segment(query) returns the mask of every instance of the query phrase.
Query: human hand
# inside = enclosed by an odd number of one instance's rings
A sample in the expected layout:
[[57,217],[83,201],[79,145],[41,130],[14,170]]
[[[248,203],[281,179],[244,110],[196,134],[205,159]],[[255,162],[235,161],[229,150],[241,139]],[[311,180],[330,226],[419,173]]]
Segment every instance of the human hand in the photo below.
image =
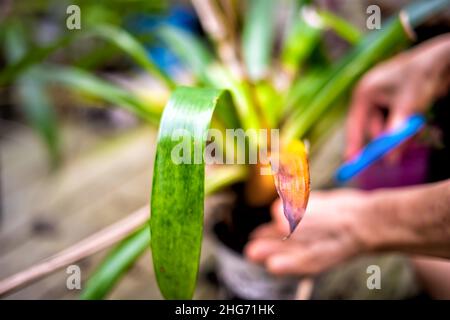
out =
[[364,212],[375,209],[370,200],[370,193],[353,190],[339,190],[324,192],[313,192],[310,197],[307,213],[293,234],[286,240],[282,240],[285,235],[289,233],[289,226],[284,216],[281,201],[277,199],[272,208],[273,221],[256,229],[251,236],[250,240],[245,249],[246,256],[253,261],[265,264],[269,271],[276,274],[314,274],[319,273],[362,252],[369,250],[364,241],[364,231],[368,227],[360,224],[365,222],[359,218],[364,216]]
[[393,189],[384,189],[368,192],[346,189],[332,191],[312,192],[310,198],[306,214],[293,234],[286,240],[282,240],[289,231],[288,224],[284,217],[281,202],[277,200],[272,207],[273,221],[256,229],[245,249],[245,253],[249,259],[266,265],[269,271],[276,274],[296,274],[300,275],[320,273],[350,258],[363,253],[389,251],[397,251],[413,254],[422,254],[450,259],[450,180],[427,185]]
[[[433,101],[446,93],[450,86],[450,33],[435,38],[415,48],[400,54],[393,58],[377,66],[366,74],[358,84],[353,95],[347,122],[347,142],[345,157],[349,159],[356,155],[363,146],[367,136],[372,139],[379,135],[382,131],[393,129],[403,122],[406,118],[415,113],[421,113],[427,110]],[[383,118],[387,110],[387,119]]]

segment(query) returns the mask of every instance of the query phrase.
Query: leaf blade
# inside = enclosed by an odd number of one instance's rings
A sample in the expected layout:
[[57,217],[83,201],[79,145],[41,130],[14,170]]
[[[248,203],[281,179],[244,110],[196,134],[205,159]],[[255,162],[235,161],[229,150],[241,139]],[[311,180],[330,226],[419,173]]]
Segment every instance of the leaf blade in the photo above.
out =
[[[171,97],[163,113],[158,138],[155,160],[151,199],[151,216],[150,225],[152,236],[152,241],[151,245],[154,269],[159,287],[164,297],[168,299],[191,299],[194,293],[199,265],[203,225],[204,186],[205,168],[203,157],[206,141],[206,135],[215,107],[226,91],[213,89],[180,87],[176,90]],[[183,161],[173,161],[173,151],[179,144],[178,139],[173,139],[175,133],[183,139]]]
[[[131,266],[136,262],[149,247],[151,238],[150,231],[146,223],[144,226],[135,231],[129,236],[113,248],[92,274],[84,287],[83,291],[80,296],[81,299],[88,300],[95,300],[104,299],[107,295],[117,284]],[[214,193],[224,187],[245,179],[247,175],[247,171],[245,166],[233,165],[235,166],[226,166],[216,167],[212,170],[207,171],[205,185],[205,195],[209,195]]]
[[242,39],[242,45],[243,57],[250,77],[254,80],[259,80],[264,77],[271,59],[271,55],[272,51],[275,32],[275,20],[274,13],[276,1],[270,0],[248,0],[249,7],[247,10],[248,13],[246,17],[245,22]]
[[111,25],[102,24],[104,25],[96,26],[89,31],[92,35],[100,37],[112,43],[130,56],[142,67],[149,73],[155,76],[168,86],[170,88],[175,88],[175,83],[151,61],[144,47],[130,34],[124,30]]
[[54,82],[91,95],[102,99],[132,112],[149,123],[158,124],[160,115],[157,108],[143,101],[136,96],[124,89],[95,76],[81,69],[70,67],[45,66],[45,72],[40,73],[41,78],[47,81]]
[[149,246],[151,237],[149,228],[145,226],[138,229],[125,239],[118,244],[107,256],[87,282],[80,298],[84,300],[96,300],[104,298],[113,288],[118,281],[122,276],[145,251]]

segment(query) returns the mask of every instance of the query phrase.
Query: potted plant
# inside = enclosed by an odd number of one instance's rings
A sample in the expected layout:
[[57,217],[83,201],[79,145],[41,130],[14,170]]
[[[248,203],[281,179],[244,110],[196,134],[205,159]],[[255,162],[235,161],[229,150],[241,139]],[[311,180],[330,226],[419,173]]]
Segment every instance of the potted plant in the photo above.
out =
[[[221,107],[221,103],[227,105],[228,100],[226,91],[217,89],[189,88],[176,89],[163,113],[158,141],[151,202],[152,214],[150,223],[155,271],[161,291],[166,298],[173,299],[191,298],[194,292],[198,269],[203,223],[203,200],[205,195],[238,180],[243,182],[240,188],[242,210],[235,210],[239,213],[232,221],[245,220],[242,215],[251,213],[248,207],[266,206],[275,197],[274,188],[267,179],[258,174],[259,164],[225,168],[223,178],[207,180],[204,185],[204,163],[174,167],[169,155],[175,143],[169,139],[174,130],[181,127],[190,129],[193,137],[192,146],[199,142],[204,149],[207,141],[202,131],[208,128],[216,103],[218,108],[213,119],[220,119],[232,128],[236,119],[240,128],[279,128],[282,144],[296,139],[323,135],[323,128],[333,122],[342,104],[341,100],[362,73],[374,64],[405,46],[410,40],[405,30],[405,16],[413,28],[442,6],[447,5],[447,1],[420,2],[406,8],[401,15],[391,18],[380,30],[361,37],[351,27],[327,13],[316,12],[322,27],[315,26],[303,18],[295,19],[282,46],[278,63],[273,63],[273,26],[269,21],[273,21],[274,1],[248,1],[247,13],[243,25],[241,50],[246,72],[242,74],[236,48],[232,44],[235,35],[226,31],[225,21],[229,21],[211,1],[193,1],[206,30],[215,44],[219,59],[214,59],[200,40],[174,29],[166,28],[161,30],[160,35],[191,69],[201,82],[209,86],[227,88],[235,104],[235,109]],[[88,283],[85,298],[101,298],[132,262],[140,252],[147,249],[149,238],[144,238],[138,246],[140,234],[142,239],[149,231],[144,227],[122,243],[104,262]],[[313,67],[307,68],[307,62],[317,45],[324,24],[336,30],[353,44],[353,48],[340,60],[321,70]],[[271,76],[284,75],[288,82],[279,87]],[[257,195],[252,198],[252,192],[245,197],[246,189],[254,191]],[[128,255],[119,255],[128,250]]]
[[[294,19],[284,26],[286,30],[283,42],[275,44],[275,17],[277,2],[270,0],[245,0],[245,17],[240,17],[236,2],[231,1],[223,7],[211,0],[193,0],[194,6],[210,41],[209,45],[196,36],[170,26],[163,26],[156,31],[156,36],[175,52],[192,73],[196,86],[176,88],[176,82],[158,69],[148,58],[139,42],[122,30],[105,26],[92,28],[91,32],[110,41],[127,53],[146,70],[155,75],[173,92],[159,120],[160,110],[126,91],[81,70],[62,68],[47,68],[41,78],[86,91],[123,106],[152,123],[160,123],[152,184],[150,230],[148,225],[142,226],[112,250],[86,284],[82,297],[88,299],[103,298],[138,257],[151,246],[155,273],[161,292],[166,299],[192,299],[196,285],[202,239],[204,197],[232,184],[239,195],[239,200],[224,231],[239,230],[240,234],[231,234],[228,238],[241,238],[235,249],[239,250],[254,227],[268,219],[268,206],[277,194],[272,175],[263,174],[271,166],[261,157],[257,157],[255,163],[238,163],[230,150],[235,150],[236,142],[207,137],[211,126],[219,136],[226,136],[227,129],[251,131],[245,140],[250,148],[270,148],[274,142],[266,137],[261,141],[254,132],[263,129],[279,129],[281,151],[277,154],[282,158],[287,154],[303,162],[306,156],[300,140],[309,139],[314,153],[315,143],[340,116],[351,87],[368,68],[406,46],[411,41],[408,31],[448,4],[448,0],[420,1],[406,8],[398,15],[385,22],[380,30],[361,35],[354,27],[328,12],[313,9],[302,1],[292,1]],[[321,52],[321,34],[330,28],[352,45],[348,53],[336,62],[329,62]],[[231,158],[232,164],[211,164],[205,179],[206,161],[202,155],[208,151],[217,160],[217,153],[223,152],[222,160]],[[288,213],[292,230],[300,219]],[[306,171],[296,172],[298,178],[306,181]],[[22,60],[17,64],[22,67],[27,63]],[[295,201],[291,192],[288,200]]]

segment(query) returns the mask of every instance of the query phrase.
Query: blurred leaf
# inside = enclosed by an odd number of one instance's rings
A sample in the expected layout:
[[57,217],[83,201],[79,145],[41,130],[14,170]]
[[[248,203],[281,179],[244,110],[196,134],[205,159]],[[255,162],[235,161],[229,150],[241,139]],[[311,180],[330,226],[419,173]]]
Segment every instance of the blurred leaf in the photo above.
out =
[[210,72],[208,68],[214,61],[214,56],[210,49],[205,45],[201,39],[189,32],[184,31],[181,29],[167,25],[160,28],[156,31],[156,35],[172,50],[187,68],[191,70],[193,74],[205,84],[210,85],[213,81],[210,76]]
[[142,67],[149,73],[155,76],[161,80],[170,88],[173,88],[177,85],[152,62],[145,48],[129,33],[117,27],[110,25],[101,25],[91,29],[90,33],[96,36],[98,36],[114,44],[128,54]]
[[109,25],[101,25],[93,28],[88,31],[84,31],[72,32],[58,39],[48,46],[38,47],[29,49],[26,54],[12,64],[8,65],[5,69],[0,72],[0,85],[10,82],[22,72],[35,64],[40,63],[57,50],[70,44],[75,40],[80,40],[87,37],[99,37],[113,44],[118,48],[130,56],[134,61],[148,72],[162,81],[170,88],[173,88],[177,85],[152,62],[144,47],[130,34],[121,28]]
[[276,5],[276,1],[270,0],[248,0],[247,3],[248,4],[247,13],[244,23],[244,27],[242,37],[242,50],[243,58],[247,67],[248,72],[252,80],[259,80],[265,76],[271,61],[271,56],[273,49],[273,44],[275,32],[275,23],[276,17],[275,13]]
[[[381,30],[369,33],[366,37],[362,39],[358,45],[338,63],[318,87],[318,91],[314,94],[312,99],[306,103],[307,107],[297,111],[288,118],[282,129],[282,141],[289,141],[296,137],[303,137],[307,132],[320,118],[325,111],[334,105],[334,101],[338,99],[341,95],[348,91],[351,85],[369,68],[382,59],[398,50],[399,45],[409,43],[409,40],[398,17],[396,17],[386,22],[385,22]],[[444,7],[450,4],[450,0],[430,0],[425,6],[422,2],[414,3],[406,8],[414,27],[436,13]]]
[[14,62],[7,65],[5,69],[0,72],[0,86],[11,82],[12,81],[28,68],[43,61],[51,54],[58,49],[65,46],[71,42],[74,38],[74,36],[70,34],[70,35],[60,38],[51,44],[47,46],[41,47],[36,47],[28,48],[25,55],[21,56],[20,60],[14,60]]
[[282,64],[287,71],[294,74],[298,72],[298,69],[301,69],[304,62],[310,55],[319,42],[322,34],[321,28],[317,26],[313,26],[306,22],[300,11],[291,28],[289,31],[283,46],[281,56]]
[[55,166],[59,164],[60,160],[60,139],[56,116],[54,112],[54,107],[46,91],[45,87],[33,73],[32,70],[19,78],[17,85],[17,90],[20,102],[21,109],[24,113],[27,120],[41,137],[48,149],[52,165]]
[[153,124],[157,124],[159,121],[160,113],[159,108],[150,105],[144,102],[132,93],[80,69],[68,67],[45,66],[45,71],[40,73],[40,77],[47,81],[51,81],[66,86],[71,89],[80,91],[102,99],[116,106],[124,108],[134,113],[141,118]]
[[281,109],[284,102],[279,93],[273,86],[271,82],[265,81],[261,81],[255,84],[254,91],[255,97],[260,108],[264,118],[266,122],[266,127],[271,128],[277,127],[278,123],[281,113]]
[[[226,89],[230,91],[233,98],[235,108],[238,119],[241,126],[244,130],[261,128],[261,124],[252,99],[252,94],[250,85],[247,81],[234,78],[229,70],[218,64],[214,64],[210,70],[210,76],[213,80],[214,86],[221,89]],[[250,137],[250,143],[256,142]],[[235,116],[229,115],[230,119]],[[231,109],[230,112],[234,112]]]
[[283,112],[283,116],[285,116],[296,109],[300,109],[306,105],[320,89],[324,82],[330,74],[329,70],[325,69],[321,70],[314,69],[304,74],[296,80],[290,88],[284,105]]
[[[41,138],[47,148],[51,163],[53,167],[59,164],[61,156],[59,133],[56,116],[54,112],[53,106],[44,86],[36,76],[38,66],[32,69],[29,69],[18,77],[14,88],[19,100],[19,107],[28,122]],[[17,21],[10,23],[5,29],[4,40],[4,45],[5,55],[9,63],[6,69],[11,65],[20,60],[26,54],[27,46],[23,26]]]
[[73,63],[71,64],[72,66],[86,70],[90,70],[98,68],[103,66],[107,63],[120,52],[120,49],[109,43],[102,46],[96,47],[92,50],[83,55],[77,57]]
[[25,31],[21,23],[17,21],[10,21],[9,25],[3,26],[2,24],[3,42],[3,48],[5,56],[9,64],[16,62],[22,58],[26,54],[27,46],[25,36]]
[[108,254],[102,262],[96,269],[94,273],[88,280],[80,297],[81,299],[90,300],[102,299],[108,294],[123,275],[145,251],[150,246],[150,231],[147,225],[145,225],[134,232],[129,236],[123,240],[112,250]]
[[318,13],[324,26],[334,31],[339,36],[347,41],[351,44],[355,44],[360,41],[363,35],[356,27],[342,18],[336,15],[329,11],[321,10]]

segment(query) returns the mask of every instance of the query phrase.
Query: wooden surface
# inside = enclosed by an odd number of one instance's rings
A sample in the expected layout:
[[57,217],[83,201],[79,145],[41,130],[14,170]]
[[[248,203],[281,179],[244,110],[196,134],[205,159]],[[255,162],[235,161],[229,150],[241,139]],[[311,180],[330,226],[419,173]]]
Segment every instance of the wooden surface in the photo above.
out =
[[[27,267],[57,252],[102,228],[116,221],[147,203],[149,197],[155,133],[152,129],[141,127],[122,132],[99,133],[88,127],[76,127],[67,124],[63,130],[65,145],[65,164],[57,171],[49,174],[44,150],[31,131],[18,127],[9,131],[7,136],[2,138],[2,198],[3,216],[0,234],[0,279]],[[129,274],[112,296],[114,298],[160,298],[151,273],[150,256],[146,255]],[[12,294],[8,298],[38,299],[43,298],[76,298],[78,292],[66,289],[66,270],[62,270],[26,288]],[[83,279],[87,277],[104,253],[100,253],[80,263]]]

